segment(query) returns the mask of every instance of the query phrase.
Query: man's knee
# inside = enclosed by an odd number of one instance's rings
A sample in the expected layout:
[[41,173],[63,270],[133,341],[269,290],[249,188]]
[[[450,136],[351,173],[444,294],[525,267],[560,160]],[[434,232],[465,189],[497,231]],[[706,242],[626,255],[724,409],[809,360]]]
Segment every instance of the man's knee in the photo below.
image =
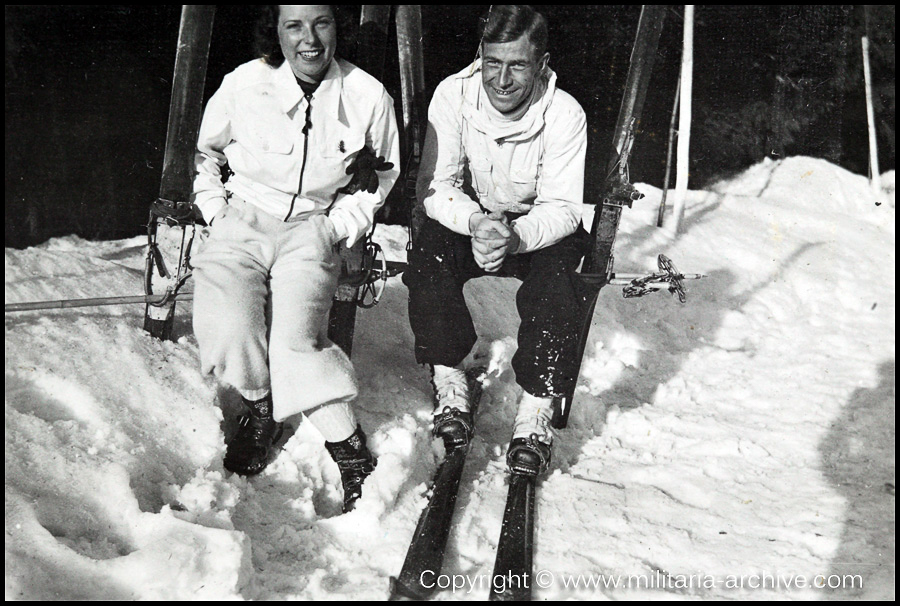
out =
[[428,219],[420,230],[408,255],[409,265],[403,277],[403,283],[410,287],[414,287],[434,282],[457,272],[458,258],[463,246],[467,246],[468,237],[453,232],[434,220]]
[[579,231],[550,246],[532,253],[530,268],[531,272],[548,273],[561,273],[566,274],[576,272],[583,258],[590,250],[589,234],[580,228]]
[[456,251],[463,244],[468,242],[470,238],[452,231],[433,219],[428,219],[416,235],[413,245],[412,251],[426,258],[431,258]]

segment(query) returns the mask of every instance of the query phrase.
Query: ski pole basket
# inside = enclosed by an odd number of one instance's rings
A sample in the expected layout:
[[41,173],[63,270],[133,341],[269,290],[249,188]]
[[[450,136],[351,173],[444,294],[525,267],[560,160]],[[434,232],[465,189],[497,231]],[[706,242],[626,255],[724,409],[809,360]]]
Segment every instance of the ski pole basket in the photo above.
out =
[[382,247],[372,240],[371,235],[366,237],[364,242],[353,247],[346,253],[342,252],[343,262],[340,284],[347,287],[360,289],[357,301],[357,306],[364,309],[369,309],[378,304],[386,287],[387,279],[391,274]]

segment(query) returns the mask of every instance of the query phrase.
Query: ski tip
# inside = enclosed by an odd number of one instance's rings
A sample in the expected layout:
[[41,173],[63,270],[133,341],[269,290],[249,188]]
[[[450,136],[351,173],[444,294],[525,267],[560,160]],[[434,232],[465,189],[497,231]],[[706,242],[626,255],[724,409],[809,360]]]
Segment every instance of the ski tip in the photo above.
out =
[[396,577],[390,576],[390,591],[388,601],[424,601],[428,599],[428,595],[421,595],[410,588],[403,583]]
[[521,590],[517,591],[510,591],[500,592],[492,591],[489,597],[489,601],[531,601],[532,599],[530,591]]

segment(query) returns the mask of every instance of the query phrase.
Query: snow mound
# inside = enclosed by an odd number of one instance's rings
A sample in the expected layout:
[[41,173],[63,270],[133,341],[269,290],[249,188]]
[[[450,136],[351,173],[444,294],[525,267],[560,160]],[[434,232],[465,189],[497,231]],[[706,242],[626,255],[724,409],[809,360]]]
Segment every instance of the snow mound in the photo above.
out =
[[867,178],[850,172],[821,159],[799,156],[775,161],[768,159],[751,167],[738,176],[716,184],[711,189],[718,193],[747,197],[755,197],[788,207],[820,213],[847,213],[870,212],[879,201],[871,189]]
[[881,175],[881,186],[885,194],[887,203],[893,208],[895,208],[895,171],[891,170]]

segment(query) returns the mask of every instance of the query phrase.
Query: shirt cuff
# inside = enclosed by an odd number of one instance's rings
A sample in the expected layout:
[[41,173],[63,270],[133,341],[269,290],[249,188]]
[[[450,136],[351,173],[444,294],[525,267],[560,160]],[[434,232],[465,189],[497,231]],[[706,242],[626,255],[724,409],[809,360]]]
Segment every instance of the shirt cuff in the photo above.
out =
[[512,254],[520,254],[526,252],[527,246],[525,241],[522,235],[515,222],[510,224],[510,228],[514,231],[519,238],[517,249],[514,251],[512,251]]
[[475,213],[482,212],[479,204],[457,189],[444,186],[432,186],[434,190],[423,202],[427,215],[452,231],[467,236],[472,236],[469,227],[469,219]]
[[218,213],[223,208],[228,204],[224,198],[216,197],[203,202],[204,203],[195,202],[195,205],[199,208],[204,220],[209,226],[213,219]]
[[333,213],[325,217],[330,222],[334,229],[335,235],[334,243],[340,242],[341,240],[345,240],[347,248],[350,248],[355,242],[357,238],[354,238],[352,243],[350,240],[350,230],[345,221],[341,218],[340,213]]

